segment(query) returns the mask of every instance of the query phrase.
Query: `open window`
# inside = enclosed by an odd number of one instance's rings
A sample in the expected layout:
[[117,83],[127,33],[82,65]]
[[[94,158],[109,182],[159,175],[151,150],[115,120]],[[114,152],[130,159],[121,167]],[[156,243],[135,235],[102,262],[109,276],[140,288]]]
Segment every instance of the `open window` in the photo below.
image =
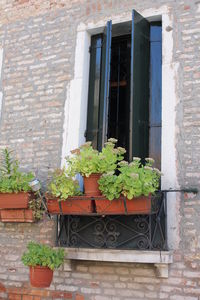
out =
[[150,23],[133,9],[131,22],[116,24],[112,26],[112,22],[108,21],[103,33],[98,35],[92,36],[91,40],[90,55],[90,67],[87,122],[86,139],[92,141],[94,147],[100,150],[105,141],[110,137],[114,137],[118,139],[118,145],[127,149],[127,158],[130,162],[133,156],[145,157],[149,156],[154,158],[156,162],[156,166],[160,168],[161,152],[161,73],[162,57],[161,50],[162,46],[161,33],[161,23],[158,22]]

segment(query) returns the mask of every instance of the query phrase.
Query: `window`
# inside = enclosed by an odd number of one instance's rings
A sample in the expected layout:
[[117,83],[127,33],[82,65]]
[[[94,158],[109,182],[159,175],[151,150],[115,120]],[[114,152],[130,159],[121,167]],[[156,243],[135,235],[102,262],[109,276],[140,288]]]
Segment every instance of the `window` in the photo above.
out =
[[104,142],[110,137],[114,137],[118,139],[118,145],[127,148],[127,159],[131,161],[133,156],[145,157],[150,156],[156,160],[156,164],[160,169],[161,149],[161,73],[162,57],[161,50],[162,46],[161,33],[161,22],[156,22],[150,23],[133,9],[132,21],[113,25],[111,21],[107,22],[107,26],[102,34],[95,35],[91,37],[90,58],[90,67],[87,122],[86,139],[92,141],[94,147],[100,150]]
[[[130,161],[134,155],[144,157],[148,155],[156,159],[157,167],[160,167],[161,145],[161,77],[162,57],[161,22],[154,22],[150,23],[133,10],[132,21],[113,25],[111,21],[108,22],[103,33],[91,35],[89,85],[86,140],[92,140],[94,146],[100,150],[104,142],[109,137],[116,137],[119,141],[118,146],[124,146],[128,151],[127,157]],[[157,214],[143,215],[86,216],[66,216],[60,215],[57,220],[57,245],[75,248],[106,248],[119,249],[166,250],[166,207],[160,198]],[[100,27],[92,29],[86,25],[88,32],[81,26],[77,38],[77,47],[75,65],[75,79],[73,96],[70,101],[74,110],[70,110],[69,115],[71,122],[68,139],[70,145],[71,141],[77,143],[78,139],[74,133],[79,137],[79,145],[84,140],[80,124],[85,124],[85,118],[79,124],[73,113],[80,107],[79,114],[83,115],[83,108],[82,103],[86,104],[87,100],[84,83],[88,77],[87,61],[88,61],[89,32],[100,32]],[[166,79],[164,83],[163,104],[164,108],[162,133],[170,130],[166,108],[173,103],[173,89],[170,89],[172,96],[169,100],[166,94]],[[167,145],[173,146],[173,131],[167,141],[163,138],[162,154]],[[163,27],[168,26],[168,20],[165,14],[163,21]],[[164,43],[169,39],[164,30]],[[167,163],[172,161],[168,154]],[[78,103],[77,93],[81,97]],[[171,164],[169,178],[171,179]],[[165,79],[167,73],[163,72]],[[87,113],[84,109],[84,117]],[[67,146],[69,150],[73,147]],[[83,87],[78,90],[78,86]]]

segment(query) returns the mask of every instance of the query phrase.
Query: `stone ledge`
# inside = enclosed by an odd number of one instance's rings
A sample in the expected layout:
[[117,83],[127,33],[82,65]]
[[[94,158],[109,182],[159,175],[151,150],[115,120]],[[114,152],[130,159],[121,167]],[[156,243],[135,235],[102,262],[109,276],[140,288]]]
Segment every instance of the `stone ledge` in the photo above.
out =
[[66,248],[67,256],[67,260],[69,264],[69,270],[70,268],[71,260],[80,260],[95,261],[108,262],[131,263],[144,263],[153,264],[156,269],[156,273],[157,277],[164,278],[168,278],[168,265],[173,262],[173,253],[170,251],[155,251],[123,250],[101,249],[72,248]]

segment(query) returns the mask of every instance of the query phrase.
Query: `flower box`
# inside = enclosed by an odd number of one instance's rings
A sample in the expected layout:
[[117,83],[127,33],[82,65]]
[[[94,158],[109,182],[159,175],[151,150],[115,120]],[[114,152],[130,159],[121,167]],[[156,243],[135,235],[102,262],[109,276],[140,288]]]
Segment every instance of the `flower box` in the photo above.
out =
[[111,201],[107,199],[103,196],[90,197],[86,196],[81,196],[69,197],[67,200],[58,202],[59,198],[47,198],[47,207],[50,214],[78,215],[109,215],[140,214],[149,214],[151,211],[151,197],[150,194],[147,198],[146,196],[137,197],[131,200],[121,197],[119,199],[115,199]]
[[69,215],[71,214],[78,215],[82,215],[86,214],[87,215],[93,212],[93,204],[94,204],[90,197],[83,196],[69,197],[65,200],[61,202],[59,198],[52,198],[46,195],[47,201],[47,206],[49,213],[54,214],[65,214]]
[[114,199],[111,201],[107,199],[103,198],[99,199],[95,198],[96,210],[98,214],[106,215],[129,214],[149,214],[151,211],[151,195],[147,196],[144,196],[136,197],[130,200],[123,197],[121,197],[118,199]]
[[29,193],[25,192],[20,192],[18,193],[0,193],[0,209],[9,209],[28,208],[28,203],[30,195]]
[[21,223],[25,222],[32,223],[36,220],[35,219],[33,215],[33,211],[30,209],[1,209],[0,212],[0,221],[3,222],[11,222],[9,223],[15,222],[13,223],[17,222]]

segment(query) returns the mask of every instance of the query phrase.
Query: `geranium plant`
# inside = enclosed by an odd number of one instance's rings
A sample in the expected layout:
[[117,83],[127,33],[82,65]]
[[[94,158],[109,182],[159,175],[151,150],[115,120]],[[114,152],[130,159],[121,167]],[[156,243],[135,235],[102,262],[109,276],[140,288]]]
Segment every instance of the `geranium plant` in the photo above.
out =
[[53,172],[51,181],[50,182],[48,186],[48,190],[52,195],[56,197],[60,200],[65,200],[70,196],[80,195],[80,189],[78,181],[73,179],[66,171],[64,167],[63,169],[58,169]]
[[30,281],[32,286],[37,287],[43,287],[41,288],[49,287],[52,281],[53,277],[53,270],[60,267],[60,266],[64,261],[64,250],[62,249],[55,250],[48,246],[34,242],[29,242],[28,247],[27,245],[28,251],[24,253],[21,259],[25,266],[29,266],[30,272]]
[[53,270],[60,267],[64,260],[64,250],[62,249],[55,250],[48,246],[34,242],[29,242],[29,243],[27,247],[28,251],[24,253],[21,259],[24,265],[29,266],[39,266],[48,267],[52,270]]
[[66,158],[69,172],[73,175],[76,173],[80,173],[83,176],[88,177],[92,174],[97,173],[102,174],[111,171],[115,170],[119,161],[123,160],[125,151],[125,149],[121,147],[115,147],[117,140],[113,138],[110,138],[103,148],[101,152],[99,152],[92,148],[91,142],[87,142],[81,146],[77,149],[71,151],[72,155]]
[[119,198],[120,194],[124,195],[127,199],[133,199],[134,197],[138,197],[142,195],[147,196],[150,194],[154,194],[159,187],[160,178],[161,174],[159,170],[153,167],[154,160],[150,158],[145,158],[147,164],[143,165],[140,158],[133,158],[133,161],[130,163],[123,161],[119,162],[118,167],[120,173],[117,177],[114,173],[103,175],[99,181],[99,188],[104,195],[110,200],[114,199]]

